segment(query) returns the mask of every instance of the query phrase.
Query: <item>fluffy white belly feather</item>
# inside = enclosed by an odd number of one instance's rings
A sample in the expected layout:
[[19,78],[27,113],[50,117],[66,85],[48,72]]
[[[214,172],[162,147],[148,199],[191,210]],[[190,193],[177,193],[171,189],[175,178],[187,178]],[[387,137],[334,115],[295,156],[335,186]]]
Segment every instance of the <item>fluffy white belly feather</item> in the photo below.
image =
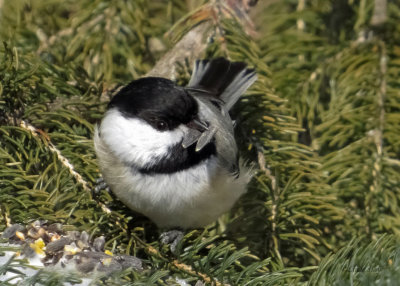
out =
[[247,184],[251,177],[249,172],[242,166],[239,178],[234,178],[219,166],[218,158],[214,156],[189,169],[171,174],[143,174],[135,171],[130,167],[125,165],[108,147],[99,136],[96,128],[94,141],[100,167],[105,180],[111,189],[120,200],[130,208],[147,216],[160,227],[170,227],[193,228],[205,226],[213,222],[222,214],[228,211],[241,195],[245,192]]

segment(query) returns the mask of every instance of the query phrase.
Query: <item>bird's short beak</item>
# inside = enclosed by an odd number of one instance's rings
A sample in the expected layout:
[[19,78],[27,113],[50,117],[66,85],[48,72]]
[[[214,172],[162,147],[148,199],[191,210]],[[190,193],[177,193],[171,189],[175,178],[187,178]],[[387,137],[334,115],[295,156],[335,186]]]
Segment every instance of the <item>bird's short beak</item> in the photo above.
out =
[[182,144],[183,148],[187,148],[197,142],[201,136],[204,131],[208,130],[208,124],[196,118],[192,120],[188,123],[185,125],[189,128],[183,139]]

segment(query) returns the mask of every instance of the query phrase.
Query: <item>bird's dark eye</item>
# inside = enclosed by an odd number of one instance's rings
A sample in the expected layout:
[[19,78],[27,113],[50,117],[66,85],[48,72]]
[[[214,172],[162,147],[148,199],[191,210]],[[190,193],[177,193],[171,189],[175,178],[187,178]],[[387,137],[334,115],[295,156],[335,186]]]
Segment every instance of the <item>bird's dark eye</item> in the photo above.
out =
[[159,121],[156,121],[156,126],[157,130],[162,131],[164,131],[168,129],[168,125],[165,121],[161,120],[157,120]]

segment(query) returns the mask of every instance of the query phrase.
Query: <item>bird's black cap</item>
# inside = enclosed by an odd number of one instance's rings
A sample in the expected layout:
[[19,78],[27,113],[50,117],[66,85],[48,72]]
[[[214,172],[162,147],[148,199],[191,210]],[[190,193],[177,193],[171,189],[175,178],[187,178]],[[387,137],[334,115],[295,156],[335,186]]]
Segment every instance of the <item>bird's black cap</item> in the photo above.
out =
[[[133,81],[119,91],[113,98],[109,104],[109,108],[116,108],[127,117],[138,117],[148,122],[157,129],[172,130],[182,123],[187,124],[197,114],[198,108],[197,104],[193,97],[188,94],[183,88],[178,86],[172,81],[164,78],[152,77],[148,77]],[[159,128],[160,123],[166,123],[166,126]]]

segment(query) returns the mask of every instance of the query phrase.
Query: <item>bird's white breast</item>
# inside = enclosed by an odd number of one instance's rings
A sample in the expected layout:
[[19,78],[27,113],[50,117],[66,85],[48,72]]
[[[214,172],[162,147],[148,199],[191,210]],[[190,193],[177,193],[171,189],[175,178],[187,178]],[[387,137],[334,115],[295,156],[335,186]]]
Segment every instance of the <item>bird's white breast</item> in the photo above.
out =
[[[103,132],[111,127],[104,126],[104,120],[101,127],[101,138],[96,127],[94,141],[99,163],[105,180],[117,197],[130,208],[147,216],[161,227],[177,227],[188,228],[204,226],[214,221],[222,214],[228,211],[240,196],[245,192],[247,184],[251,177],[249,173],[242,168],[239,178],[234,178],[221,167],[217,157],[213,156],[188,169],[170,174],[143,174],[132,169],[126,162],[135,157],[125,153],[128,149],[132,152],[132,142],[142,135],[137,130],[130,136],[137,137],[129,142],[123,142],[130,137],[125,134],[130,130],[118,130],[126,133],[120,138],[112,138],[104,137]],[[156,149],[157,144],[152,144],[153,148],[143,147],[142,152],[161,152],[165,146],[165,137]],[[145,127],[143,133],[143,140],[149,140],[145,133]],[[115,120],[112,125],[117,126]],[[175,140],[176,138],[171,138],[171,142]],[[118,148],[118,142],[122,145]],[[142,158],[150,158],[143,155]],[[143,146],[147,144],[139,144]]]

